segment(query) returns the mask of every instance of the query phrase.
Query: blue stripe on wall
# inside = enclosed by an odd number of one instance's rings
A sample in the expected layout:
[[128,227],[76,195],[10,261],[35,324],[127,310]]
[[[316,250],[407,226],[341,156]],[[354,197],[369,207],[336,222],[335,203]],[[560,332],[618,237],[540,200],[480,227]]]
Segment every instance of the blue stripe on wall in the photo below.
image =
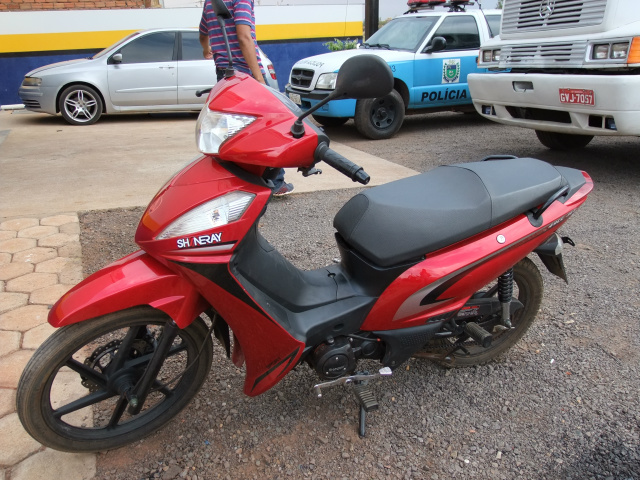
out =
[[[58,52],[53,55],[23,56],[6,56],[0,57],[0,105],[18,104],[22,103],[18,95],[18,90],[26,73],[34,69],[45,65],[68,60],[89,57],[91,53],[62,54]],[[322,44],[328,40],[321,40],[317,41],[307,41],[280,43],[260,43],[260,46],[274,64],[281,91],[288,82],[290,72],[294,63],[303,58],[310,56],[328,52],[327,48]]]

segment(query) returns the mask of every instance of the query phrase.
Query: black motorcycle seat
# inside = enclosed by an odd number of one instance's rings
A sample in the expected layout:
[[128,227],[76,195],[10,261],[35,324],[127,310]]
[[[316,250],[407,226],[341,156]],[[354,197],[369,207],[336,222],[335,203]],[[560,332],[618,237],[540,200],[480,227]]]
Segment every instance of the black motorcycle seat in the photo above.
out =
[[353,197],[341,208],[334,219],[334,226],[345,241],[365,257],[379,266],[386,267],[414,260],[429,253],[488,229],[541,205],[563,186],[569,184],[573,193],[586,181],[578,170],[553,166],[540,160],[529,158],[517,158],[441,166],[428,172],[396,181],[366,190]]

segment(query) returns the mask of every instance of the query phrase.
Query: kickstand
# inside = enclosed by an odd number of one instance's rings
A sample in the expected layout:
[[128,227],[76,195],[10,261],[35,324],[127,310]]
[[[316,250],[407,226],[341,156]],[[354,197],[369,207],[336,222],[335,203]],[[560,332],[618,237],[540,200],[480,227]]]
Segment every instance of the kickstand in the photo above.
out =
[[374,411],[378,409],[379,405],[372,391],[366,383],[359,383],[352,387],[360,405],[359,424],[359,436],[364,438],[366,427],[366,413]]

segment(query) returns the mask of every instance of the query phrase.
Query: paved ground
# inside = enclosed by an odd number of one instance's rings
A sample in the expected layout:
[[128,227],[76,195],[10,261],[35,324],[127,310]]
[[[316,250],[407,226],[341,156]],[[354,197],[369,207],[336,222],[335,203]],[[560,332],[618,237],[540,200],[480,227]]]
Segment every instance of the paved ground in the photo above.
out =
[[[63,453],[44,448],[23,430],[15,412],[15,392],[21,372],[35,350],[53,330],[46,322],[48,310],[55,301],[82,278],[81,254],[77,211],[83,211],[145,205],[170,176],[196,156],[193,138],[195,119],[194,115],[165,115],[106,118],[91,127],[71,127],[58,118],[18,111],[12,113],[2,111],[0,118],[0,480],[25,480],[59,478],[70,480],[89,480],[95,475],[95,456]],[[387,181],[414,174],[414,171],[340,144],[331,144],[334,149],[365,167],[375,181]],[[296,192],[341,189],[358,186],[330,168],[325,168],[322,175],[304,179],[299,175],[295,176]]]

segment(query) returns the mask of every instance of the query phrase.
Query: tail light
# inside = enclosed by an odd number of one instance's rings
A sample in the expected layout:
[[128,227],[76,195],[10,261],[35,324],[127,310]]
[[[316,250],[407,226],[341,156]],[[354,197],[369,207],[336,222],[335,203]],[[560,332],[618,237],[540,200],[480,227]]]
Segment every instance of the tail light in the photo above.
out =
[[274,68],[273,65],[268,65],[267,68],[271,77],[273,80],[277,80],[277,76]]

